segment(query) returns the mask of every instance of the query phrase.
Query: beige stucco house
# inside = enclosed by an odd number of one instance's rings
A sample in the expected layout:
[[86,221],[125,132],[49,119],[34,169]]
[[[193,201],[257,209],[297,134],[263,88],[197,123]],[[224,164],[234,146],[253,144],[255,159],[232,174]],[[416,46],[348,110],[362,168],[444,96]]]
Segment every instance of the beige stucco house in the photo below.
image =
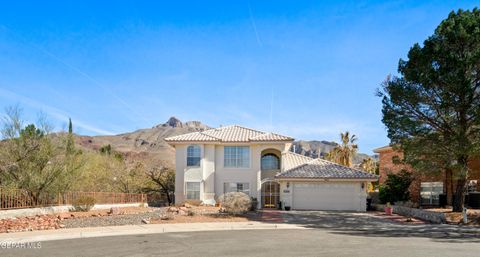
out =
[[321,210],[339,210],[366,211],[366,183],[378,180],[375,175],[320,159],[314,159],[288,151],[294,138],[273,133],[268,133],[239,126],[233,125],[166,138],[165,141],[176,148],[176,176],[175,203],[181,203],[189,199],[200,200],[207,204],[214,204],[216,199],[223,193],[234,191],[243,192],[258,200],[260,208],[275,208],[288,206],[294,209]]

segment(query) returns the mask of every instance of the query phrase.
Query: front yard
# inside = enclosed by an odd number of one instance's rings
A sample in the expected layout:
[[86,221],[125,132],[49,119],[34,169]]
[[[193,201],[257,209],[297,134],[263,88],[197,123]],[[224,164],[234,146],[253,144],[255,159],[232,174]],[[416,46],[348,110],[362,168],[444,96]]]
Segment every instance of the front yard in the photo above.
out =
[[224,213],[220,213],[218,207],[200,206],[186,205],[188,206],[155,208],[143,207],[136,207],[116,208],[101,210],[93,210],[86,212],[70,212],[53,215],[39,215],[31,217],[27,217],[4,219],[0,220],[0,233],[7,233],[38,230],[45,230],[67,228],[90,227],[108,226],[152,224],[173,223],[188,223],[211,222],[241,222],[248,221],[249,217],[242,215],[233,216]]
[[[446,219],[448,224],[462,224],[463,222],[463,214],[460,212],[452,212],[451,208],[446,209],[444,208],[434,208],[432,209],[426,209],[429,211],[440,212],[445,213]],[[467,212],[468,221],[467,225],[478,226],[480,226],[480,209],[468,209]]]

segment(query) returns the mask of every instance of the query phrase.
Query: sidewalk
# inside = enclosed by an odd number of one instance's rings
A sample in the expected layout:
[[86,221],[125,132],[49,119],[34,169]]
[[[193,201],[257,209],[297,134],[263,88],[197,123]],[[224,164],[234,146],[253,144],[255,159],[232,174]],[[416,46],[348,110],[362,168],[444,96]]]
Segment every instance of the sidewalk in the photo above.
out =
[[133,235],[180,232],[211,231],[234,230],[246,230],[269,229],[306,229],[303,227],[291,224],[271,224],[260,222],[215,222],[213,223],[187,223],[165,224],[152,224],[138,225],[116,226],[101,227],[79,228],[52,230],[10,233],[4,233],[0,234],[0,243],[7,242],[13,242],[17,243],[26,242],[33,242],[59,240],[83,238],[103,237],[110,236]]

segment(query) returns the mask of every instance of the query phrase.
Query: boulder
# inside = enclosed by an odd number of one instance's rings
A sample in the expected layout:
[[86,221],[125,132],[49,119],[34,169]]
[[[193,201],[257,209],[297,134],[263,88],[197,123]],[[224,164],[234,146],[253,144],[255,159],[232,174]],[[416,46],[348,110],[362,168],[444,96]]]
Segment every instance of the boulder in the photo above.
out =
[[119,208],[117,207],[112,207],[108,213],[110,215],[117,215],[121,214],[121,212]]
[[172,207],[174,206],[170,207],[169,207],[167,211],[170,212],[177,212],[178,214],[179,210],[177,207]]
[[171,214],[165,214],[159,217],[161,218],[159,219],[164,220],[170,220],[174,219],[174,216]]

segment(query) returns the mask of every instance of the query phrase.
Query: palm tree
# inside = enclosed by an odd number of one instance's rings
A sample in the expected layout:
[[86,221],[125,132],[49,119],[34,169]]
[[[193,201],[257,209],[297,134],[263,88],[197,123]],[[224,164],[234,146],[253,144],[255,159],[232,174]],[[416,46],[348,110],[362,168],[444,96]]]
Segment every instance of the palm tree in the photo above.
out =
[[370,157],[363,159],[361,165],[360,164],[361,169],[370,173],[371,173],[375,174],[377,167],[377,163]]
[[358,146],[355,142],[357,141],[357,137],[353,133],[350,137],[350,133],[347,131],[340,134],[341,143],[334,147],[328,154],[328,159],[332,161],[345,166],[352,167],[352,161],[353,157],[357,152]]

